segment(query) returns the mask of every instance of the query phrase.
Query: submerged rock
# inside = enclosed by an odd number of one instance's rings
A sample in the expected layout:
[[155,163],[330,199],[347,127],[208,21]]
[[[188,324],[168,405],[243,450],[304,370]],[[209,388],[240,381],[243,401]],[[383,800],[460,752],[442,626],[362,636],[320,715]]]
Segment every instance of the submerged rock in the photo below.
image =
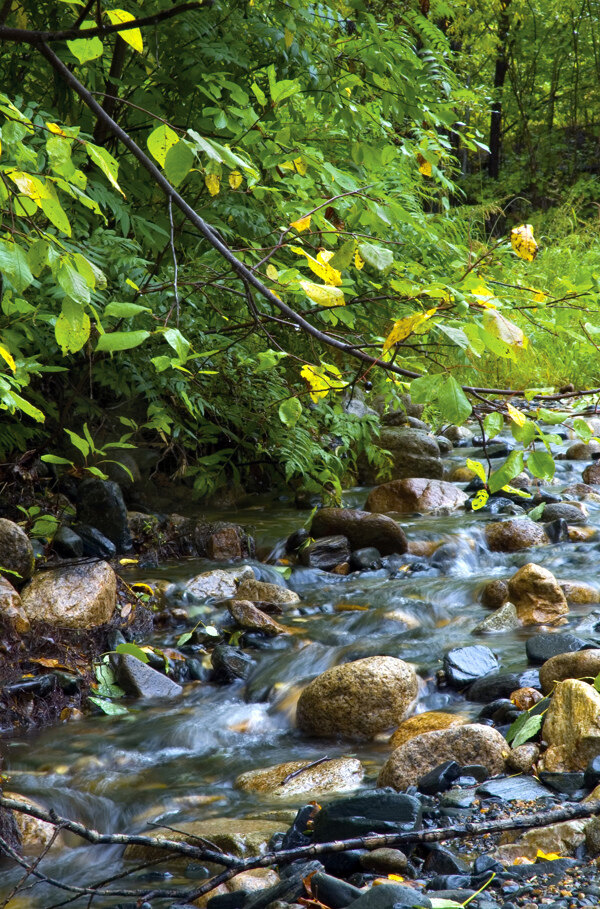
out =
[[324,571],[331,571],[339,565],[348,563],[351,553],[350,545],[348,539],[342,535],[334,535],[320,538],[300,550],[299,557],[300,563],[306,567],[320,569]]
[[489,550],[497,552],[514,552],[535,546],[548,544],[549,539],[545,531],[541,526],[527,518],[519,518],[502,522],[493,522],[485,525],[485,535]]
[[374,656],[333,667],[316,677],[301,693],[297,708],[297,725],[304,733],[319,737],[326,737],[340,735],[352,738],[369,738],[398,724],[403,718],[417,695],[418,685],[417,677],[412,667],[403,661],[394,657]]
[[228,611],[232,617],[240,627],[248,630],[262,633],[268,636],[272,636],[289,633],[287,629],[281,625],[249,601],[236,599],[230,602],[228,606]]
[[514,603],[519,619],[524,625],[541,624],[564,624],[564,617],[569,611],[567,602],[559,583],[552,573],[545,568],[534,563],[528,563],[518,570],[508,582],[508,590],[510,602]]
[[394,480],[382,485],[371,491],[366,503],[366,509],[371,512],[382,513],[393,512],[406,514],[411,513],[435,513],[441,510],[456,510],[462,507],[467,498],[466,494],[458,487],[451,483],[436,479],[416,478]]
[[277,605],[294,605],[300,602],[300,598],[296,592],[278,584],[259,581],[253,578],[247,577],[240,584],[237,591],[237,597],[242,600],[246,600],[256,603],[258,602]]
[[392,753],[383,767],[378,779],[378,786],[390,786],[399,791],[417,783],[420,778],[444,761],[454,760],[461,765],[480,764],[486,768],[490,775],[501,773],[504,768],[504,756],[508,753],[509,749],[505,739],[498,731],[488,726],[477,724],[467,724],[439,731],[425,733],[412,739],[398,748]]
[[463,647],[455,648],[447,653],[444,657],[443,664],[447,681],[455,688],[461,688],[482,677],[496,671],[499,667],[497,659],[490,649],[482,645],[474,645]]
[[593,686],[577,679],[567,679],[557,684],[544,720],[542,736],[549,746],[542,759],[544,769],[551,771],[580,771],[585,769],[591,759],[600,754],[600,694]]
[[402,722],[393,734],[390,740],[390,745],[395,748],[426,732],[437,731],[465,724],[466,718],[456,714],[447,713],[440,711],[430,711],[412,716]]
[[320,762],[294,761],[262,769],[249,771],[239,776],[235,781],[235,786],[247,792],[255,792],[268,795],[273,798],[288,798],[309,792],[315,796],[338,792],[345,792],[354,790],[360,786],[364,775],[363,767],[357,758],[341,757]]
[[116,576],[110,565],[101,561],[80,564],[68,567],[61,567],[36,574],[22,593],[22,604],[29,621],[41,621],[72,629],[90,629],[109,622],[113,615],[116,604]]
[[377,515],[357,509],[323,508],[316,512],[311,525],[310,535],[315,539],[340,535],[346,537],[353,551],[367,547],[375,547],[381,555],[401,554],[407,551],[407,540],[404,532],[397,522],[384,515]]
[[20,577],[15,580],[20,584],[29,579],[33,572],[35,559],[32,544],[27,535],[19,525],[5,518],[0,518],[0,568],[12,572],[16,572]]

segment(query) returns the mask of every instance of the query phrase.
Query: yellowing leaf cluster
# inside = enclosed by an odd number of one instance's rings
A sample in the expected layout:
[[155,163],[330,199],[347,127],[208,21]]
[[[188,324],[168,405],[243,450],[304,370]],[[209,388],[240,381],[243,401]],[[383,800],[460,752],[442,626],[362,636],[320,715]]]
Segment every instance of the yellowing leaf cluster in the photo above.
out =
[[207,174],[205,177],[205,184],[208,191],[210,195],[214,197],[219,194],[220,190],[220,185],[221,179],[219,175],[215,174]]
[[511,234],[511,244],[514,251],[519,257],[527,261],[533,261],[538,252],[538,245],[533,235],[533,228],[531,224],[526,224],[512,229]]
[[507,410],[510,417],[513,422],[520,427],[523,427],[527,421],[526,415],[521,411],[509,403],[507,403]]
[[311,215],[307,215],[290,223],[290,227],[294,228],[299,232],[306,230],[310,227],[311,221]]
[[311,271],[324,281],[327,285],[337,286],[341,285],[342,281],[341,273],[328,264],[328,260],[334,254],[329,251],[323,251],[318,253],[316,259],[311,256],[299,247],[291,246],[291,250],[298,255],[302,255],[306,258]]
[[404,340],[420,326],[431,318],[437,311],[437,306],[424,312],[416,313],[396,321],[390,333],[384,342],[383,349],[384,353],[397,343]]
[[308,385],[311,399],[316,403],[320,399],[326,397],[330,390],[338,390],[345,387],[346,383],[342,380],[340,371],[334,365],[324,363],[320,366],[304,365],[301,370],[301,375]]
[[345,298],[343,292],[340,288],[328,285],[321,285],[307,281],[301,281],[300,284],[303,290],[312,301],[322,306],[329,307],[341,306],[345,305]]
[[496,310],[487,310],[483,315],[483,324],[485,329],[492,335],[514,349],[525,349],[528,345],[528,339],[520,328]]

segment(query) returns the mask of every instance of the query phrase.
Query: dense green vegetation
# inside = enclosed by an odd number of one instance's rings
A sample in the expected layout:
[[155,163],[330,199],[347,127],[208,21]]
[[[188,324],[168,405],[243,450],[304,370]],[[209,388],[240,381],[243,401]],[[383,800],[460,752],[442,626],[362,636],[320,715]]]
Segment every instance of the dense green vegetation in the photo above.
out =
[[[0,175],[2,301],[0,319],[0,455],[5,460],[31,448],[92,467],[117,445],[159,446],[163,470],[188,479],[201,496],[229,487],[259,488],[290,480],[337,491],[364,456],[385,471],[386,457],[374,444],[378,419],[348,415],[342,403],[358,389],[393,400],[409,389],[439,423],[462,422],[475,406],[483,417],[489,400],[506,415],[526,448],[545,443],[534,422],[510,411],[488,388],[551,395],[568,382],[583,390],[597,383],[599,207],[597,166],[600,47],[599,2],[545,1],[406,2],[229,0],[186,4],[68,0],[8,0],[0,7],[1,136]],[[181,195],[261,284],[252,286],[220,254],[80,94],[71,74],[146,153]],[[543,456],[529,465],[546,477],[554,467]],[[511,240],[511,230],[529,224],[539,245],[538,256],[525,228]],[[136,18],[141,28],[116,29]],[[487,419],[492,435],[500,421]]]

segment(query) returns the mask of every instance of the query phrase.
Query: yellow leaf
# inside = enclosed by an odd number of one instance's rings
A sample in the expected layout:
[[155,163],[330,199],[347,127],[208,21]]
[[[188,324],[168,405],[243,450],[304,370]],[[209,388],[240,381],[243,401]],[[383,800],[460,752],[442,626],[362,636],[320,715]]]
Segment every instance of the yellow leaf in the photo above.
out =
[[215,196],[219,194],[220,188],[220,177],[216,174],[207,174],[205,177],[205,184],[211,196]]
[[416,313],[396,321],[390,333],[384,342],[383,349],[384,354],[388,350],[395,344],[407,338],[420,325],[431,318],[436,312],[438,308],[432,308],[426,312]]
[[16,365],[14,359],[8,350],[2,345],[0,345],[0,355],[5,361],[13,372],[17,371],[16,370]]
[[151,595],[153,595],[154,591],[152,587],[146,583],[138,582],[131,585],[132,590],[139,590],[147,592]]
[[471,506],[473,511],[477,511],[484,507],[487,502],[489,498],[489,493],[486,489],[482,489],[477,492],[472,501]]
[[272,264],[268,264],[266,269],[266,273],[269,278],[274,281],[278,281],[279,274],[277,268]]
[[16,184],[22,194],[27,196],[39,206],[41,205],[42,199],[46,199],[50,198],[51,194],[44,182],[36,176],[15,170],[9,172],[8,175],[12,181]]
[[290,227],[295,228],[299,232],[306,230],[310,227],[311,221],[311,216],[307,215],[293,222],[291,222]]
[[297,172],[303,177],[307,172],[308,166],[302,158],[303,157],[298,157],[294,159],[293,163]]
[[314,302],[322,306],[329,307],[341,306],[345,305],[345,298],[342,290],[336,287],[325,285],[321,285],[306,281],[301,281],[300,284],[307,296]]
[[554,861],[560,859],[562,856],[556,853],[546,853],[539,849],[538,848],[536,855],[536,859],[540,859],[550,861]]
[[294,38],[294,33],[290,29],[286,27],[284,33],[284,42],[287,49],[290,47],[293,42]]
[[539,289],[532,287],[528,289],[534,292],[533,302],[544,303],[546,300],[548,295],[543,291]]
[[527,421],[526,415],[509,403],[507,403],[507,410],[511,420],[519,426],[523,427]]
[[354,257],[354,263],[355,267],[359,270],[363,269],[365,262],[363,258],[362,258],[359,253],[356,249]]
[[480,461],[476,461],[471,459],[466,459],[466,466],[476,474],[476,475],[484,484],[487,483],[487,479],[485,469],[483,465]]
[[341,378],[341,374],[335,366],[324,363],[320,366],[304,365],[301,370],[301,375],[306,381],[310,391],[310,397],[315,402],[324,397],[331,391],[346,387],[346,383]]
[[527,261],[533,261],[538,251],[538,245],[533,236],[533,228],[531,224],[526,224],[512,229],[511,234],[511,244],[514,251],[519,257]]
[[138,559],[124,558],[123,558],[119,560],[119,565],[125,565],[136,564],[140,561]]
[[[123,40],[139,53],[143,53],[143,41],[141,32],[139,28],[132,28],[118,33]],[[130,13],[120,9],[106,11],[106,14],[113,25],[134,21],[135,17]]]
[[292,252],[305,257],[311,270],[328,285],[339,286],[342,282],[341,272],[328,265],[327,261],[324,257],[324,255],[319,258],[320,254],[315,259],[299,247],[291,246],[290,248]]
[[482,282],[471,290],[470,293],[476,296],[484,298],[490,298],[494,296],[493,292]]
[[334,252],[330,250],[321,249],[317,254],[316,258],[321,264],[325,265],[330,261],[334,254]]
[[51,133],[64,137],[66,137],[66,134],[62,128],[58,124],[51,122],[47,121],[45,125]]
[[483,327],[492,335],[513,348],[524,349],[528,346],[528,339],[519,327],[497,311],[489,309],[483,313]]
[[242,174],[238,170],[234,170],[230,172],[228,180],[230,187],[234,190],[238,188],[241,184],[243,179]]
[[424,160],[422,164],[420,164],[419,168],[419,172],[423,175],[428,177],[432,177],[432,165],[428,161]]

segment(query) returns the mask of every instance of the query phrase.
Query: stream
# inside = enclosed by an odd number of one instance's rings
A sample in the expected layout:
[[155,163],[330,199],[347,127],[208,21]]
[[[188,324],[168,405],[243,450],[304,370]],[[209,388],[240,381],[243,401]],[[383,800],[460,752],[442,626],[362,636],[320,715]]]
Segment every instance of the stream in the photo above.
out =
[[[417,516],[401,521],[409,540],[447,539],[449,545],[429,560],[426,570],[391,578],[385,569],[341,577],[312,569],[295,568],[287,584],[303,598],[300,607],[276,617],[294,633],[270,639],[251,638],[255,666],[248,681],[222,685],[206,682],[186,683],[183,699],[161,704],[130,701],[128,715],[88,717],[4,743],[6,789],[32,798],[64,815],[105,832],[151,832],[153,822],[177,827],[182,822],[217,817],[239,818],[283,806],[281,801],[235,789],[232,782],[242,772],[294,760],[351,755],[358,756],[366,768],[365,787],[372,786],[390,750],[383,739],[364,744],[310,740],[293,728],[295,700],[304,683],[333,665],[372,655],[392,655],[414,664],[422,681],[416,712],[441,709],[476,718],[481,708],[450,688],[438,688],[435,676],[445,652],[457,646],[483,642],[496,653],[502,671],[526,670],[525,642],[538,628],[476,637],[471,631],[488,613],[477,600],[484,581],[512,574],[520,566],[534,559],[560,578],[594,583],[597,577],[596,560],[600,542],[562,543],[514,553],[490,553],[483,542],[482,523],[505,518],[461,511],[449,516]],[[260,553],[282,554],[285,538],[308,520],[309,511],[299,511],[284,501],[258,497],[248,505],[209,516],[240,523],[254,535]],[[88,846],[66,834],[67,846],[43,860],[40,868],[66,884],[82,885],[110,877],[126,867],[121,847]],[[217,621],[220,610],[187,603],[176,586],[219,563],[185,559],[145,571],[135,565],[122,570],[124,580],[174,583],[172,601],[198,620]],[[141,870],[128,879],[124,886],[192,886],[203,879],[204,868],[192,865],[185,872]],[[70,897],[41,884],[10,902],[11,909],[48,908]],[[564,631],[577,629],[593,638],[593,612],[597,606],[572,606]],[[556,492],[580,479],[585,462],[557,461]],[[0,893],[8,894],[24,871],[11,869],[0,874]],[[357,487],[344,494],[344,505],[362,507],[369,490]],[[282,582],[272,565],[250,561],[261,580]],[[172,647],[186,626],[143,642]],[[481,457],[480,449],[458,448],[447,459],[461,466],[467,457]],[[600,529],[600,503],[586,502],[589,525]],[[96,909],[136,903],[107,896],[93,899]],[[300,796],[282,807],[297,807],[307,800]],[[71,905],[85,906],[85,899]]]

